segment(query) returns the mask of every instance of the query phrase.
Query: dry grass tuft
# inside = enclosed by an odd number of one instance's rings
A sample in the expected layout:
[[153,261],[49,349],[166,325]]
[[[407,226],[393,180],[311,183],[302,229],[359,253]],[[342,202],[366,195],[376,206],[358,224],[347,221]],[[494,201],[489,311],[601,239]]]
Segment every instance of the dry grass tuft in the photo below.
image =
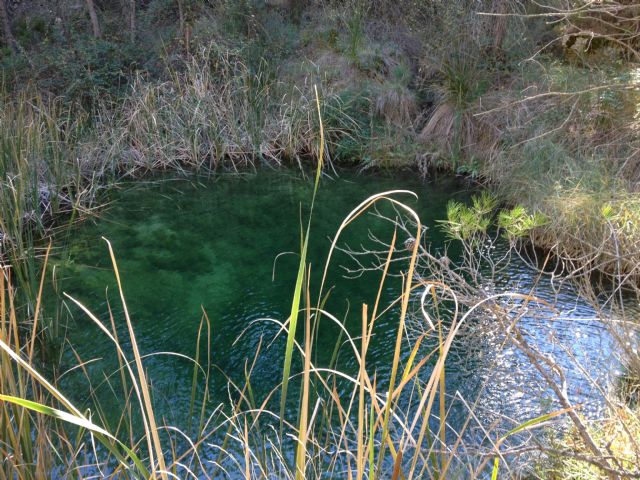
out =
[[374,113],[383,119],[388,123],[400,127],[411,127],[418,111],[415,94],[406,87],[398,85],[383,91],[377,96],[375,102]]

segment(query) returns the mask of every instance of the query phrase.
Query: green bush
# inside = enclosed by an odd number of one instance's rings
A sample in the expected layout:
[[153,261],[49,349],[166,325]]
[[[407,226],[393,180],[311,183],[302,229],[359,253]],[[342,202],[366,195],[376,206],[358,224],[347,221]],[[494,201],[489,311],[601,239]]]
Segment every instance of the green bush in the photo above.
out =
[[323,120],[327,129],[337,133],[329,140],[334,152],[334,159],[339,162],[350,163],[361,160],[365,153],[367,144],[371,136],[370,115],[370,99],[366,90],[345,90],[325,105],[323,113]]
[[77,43],[76,48],[72,50],[57,48],[52,52],[47,51],[40,55],[34,63],[40,66],[35,77],[39,87],[54,94],[79,102],[84,106],[91,107],[99,100],[107,96],[113,96],[121,94],[125,89],[133,73],[138,70],[138,63],[135,48],[127,44],[122,44],[105,40],[95,40],[91,39]]
[[28,47],[35,44],[39,43],[47,38],[50,33],[50,28],[42,17],[36,16],[32,17],[23,17],[17,22],[14,28],[14,34],[18,43],[24,47]]

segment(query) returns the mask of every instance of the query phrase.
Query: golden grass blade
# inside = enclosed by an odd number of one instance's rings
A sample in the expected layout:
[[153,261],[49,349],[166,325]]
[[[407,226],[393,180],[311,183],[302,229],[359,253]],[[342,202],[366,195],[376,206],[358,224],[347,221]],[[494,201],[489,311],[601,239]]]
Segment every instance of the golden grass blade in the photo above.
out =
[[388,275],[388,272],[395,247],[397,236],[397,228],[394,228],[393,235],[390,244],[389,249],[380,281],[371,317],[371,322],[369,326],[368,333],[369,338],[372,334],[374,323],[377,317],[377,313],[381,298],[385,281]]
[[37,329],[42,297],[44,282],[49,255],[52,247],[52,243],[50,239],[45,255],[39,287],[35,309],[34,313],[34,317],[31,338],[29,349],[29,361],[32,361],[37,333]]
[[[483,299],[472,306],[459,321],[454,317],[452,324],[441,351],[440,356],[431,374],[422,397],[415,417],[409,429],[410,433],[414,430],[418,422],[422,419],[422,424],[415,449],[420,449],[428,428],[428,420],[433,404],[437,390],[436,382],[439,380],[444,367],[447,356],[454,339],[462,326],[471,315],[485,304],[500,298],[507,298],[527,300],[529,301],[534,300],[544,305],[548,305],[545,301],[535,298],[530,295],[511,293],[502,293],[493,295]],[[409,480],[413,478],[419,457],[414,455],[408,477]],[[457,299],[454,294],[453,300],[457,305]],[[456,305],[455,312],[459,311]]]
[[201,432],[203,428],[206,411],[207,400],[209,397],[209,387],[211,368],[211,323],[207,313],[202,306],[203,315],[206,322],[207,328],[207,369],[205,373],[205,383],[200,414],[200,418],[198,430],[198,436],[201,437]]
[[[369,458],[368,456],[369,464],[369,478],[372,479],[374,478],[375,468],[375,462],[374,441],[376,429],[375,414],[375,409],[374,405],[375,401],[375,395],[371,395],[371,402],[369,424],[369,431],[368,450]],[[377,379],[374,374],[373,387],[372,391],[375,392],[376,387],[377,383]]]
[[368,313],[367,304],[362,304],[362,339],[360,360],[359,385],[358,421],[357,440],[357,453],[356,457],[357,467],[357,472],[356,479],[359,480],[363,479],[365,462],[364,449],[364,423],[366,415],[364,403],[365,395],[366,358],[367,348]]
[[308,409],[309,400],[311,357],[311,317],[310,286],[311,266],[309,265],[307,277],[306,294],[306,311],[304,365],[303,370],[303,387],[300,416],[298,445],[296,455],[296,480],[304,480],[305,476],[307,451],[306,452],[307,437]]
[[140,386],[130,365],[134,362],[128,360],[119,342],[94,314],[85,306],[77,300],[66,293],[63,295],[75,304],[102,330],[113,343],[119,355],[123,360],[121,364],[126,368],[132,383],[132,385],[139,403],[142,421],[145,431],[145,439],[152,456],[153,451],[153,446],[151,440],[150,430]]
[[[422,228],[419,216],[409,207],[389,196],[395,194],[404,193],[417,197],[413,192],[405,190],[392,190],[371,196],[362,202],[348,214],[341,224],[331,244],[325,265],[318,295],[318,305],[322,297],[323,291],[332,257],[341,234],[346,228],[352,222],[378,201],[385,200],[405,211],[412,217],[416,225],[416,234],[407,276],[411,279],[413,277]],[[408,305],[412,288],[412,281],[407,281],[404,288],[402,297],[399,333],[395,351],[391,377],[389,397],[393,392],[399,360],[400,347]],[[389,413],[392,405],[387,401],[385,408],[385,418],[383,424],[383,440],[378,462],[380,466],[384,453],[385,446],[389,441],[388,430]],[[392,452],[394,448],[390,445]]]
[[201,337],[204,320],[204,315],[202,315],[200,323],[198,329],[196,341],[195,353],[194,358],[194,364],[192,376],[192,381],[190,399],[189,403],[188,418],[187,431],[191,432],[192,426],[192,421],[194,409],[196,392],[198,379],[198,373],[199,357]]
[[383,431],[382,436],[383,438],[378,459],[378,471],[381,471],[382,462],[387,439],[389,435],[389,417],[393,401],[392,397],[395,386],[395,382],[400,361],[401,347],[404,331],[404,325],[410,297],[412,279],[419,242],[419,235],[422,228],[418,228],[411,259],[409,269],[407,276],[403,276],[404,285],[403,292],[403,299],[401,305],[401,311],[397,334],[389,386],[388,395],[389,399],[385,406],[385,410],[383,422]]
[[[324,133],[321,114],[319,96],[315,87],[317,111],[319,120],[320,136],[320,145],[318,162],[316,172],[309,216],[305,235],[304,235],[299,266],[294,291],[289,319],[289,329],[286,343],[280,406],[280,413],[283,418],[285,413],[288,385],[290,374],[294,342],[295,338],[301,295],[306,262],[307,251],[310,234],[311,219],[313,214],[313,210],[317,193],[323,165],[324,139]],[[280,435],[282,439],[282,421],[280,424]]]
[[397,455],[394,462],[394,467],[392,475],[391,480],[396,480],[400,477],[402,476],[401,466],[403,454],[402,450],[400,450]]
[[245,472],[245,480],[251,480],[251,464],[250,457],[251,459],[250,451],[248,430],[247,425],[246,417],[245,415],[243,425],[244,423],[244,450]]
[[[111,243],[103,236],[103,240],[107,243],[114,270],[126,321],[129,333],[139,379],[139,383],[143,398],[149,424],[149,429],[157,460],[160,475],[163,480],[167,480],[166,467],[162,447],[160,441],[147,380],[130,317],[126,303],[117,264]],[[152,472],[151,478],[155,478],[155,464],[153,460],[153,453],[150,449]]]
[[[439,434],[440,444],[444,446],[446,443],[446,411],[445,398],[446,388],[445,369],[443,368],[439,377],[439,408],[439,415],[440,421]],[[441,357],[443,354],[443,337],[442,322],[439,317],[439,313],[438,314],[438,352]],[[447,465],[447,458],[446,451],[442,448],[440,471],[444,471]],[[436,290],[432,288],[432,297],[436,313],[439,312],[438,305]]]
[[[121,386],[125,398],[129,397],[128,393],[131,394],[132,390],[128,388],[128,384],[127,380],[125,367],[123,362],[126,362],[126,358],[118,352],[117,357],[120,375]],[[113,336],[113,340],[116,345],[119,345],[118,335],[114,317],[108,297],[105,292],[108,313]],[[133,444],[134,432],[130,421],[129,423],[129,435],[131,444]],[[127,400],[126,405],[127,412],[131,417],[131,404]],[[124,418],[124,411],[123,416]]]

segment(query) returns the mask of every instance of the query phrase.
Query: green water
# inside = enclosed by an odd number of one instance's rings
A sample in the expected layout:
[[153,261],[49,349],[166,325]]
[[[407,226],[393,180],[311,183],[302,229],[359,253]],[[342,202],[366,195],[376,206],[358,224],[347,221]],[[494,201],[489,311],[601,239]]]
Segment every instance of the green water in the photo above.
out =
[[[70,235],[68,260],[57,269],[58,290],[77,298],[105,322],[109,323],[107,299],[113,309],[121,340],[128,345],[122,310],[104,237],[111,241],[117,258],[127,302],[142,354],[171,351],[193,357],[202,310],[206,311],[212,323],[212,363],[218,367],[211,386],[212,404],[228,401],[226,381],[220,370],[237,382],[243,379],[245,362],[252,360],[262,337],[262,350],[251,381],[258,393],[274,387],[282,374],[284,341],[271,342],[278,330],[276,323],[251,321],[267,318],[285,320],[290,310],[300,247],[300,218],[306,218],[313,184],[296,173],[261,172],[256,176],[224,176],[214,180],[200,179],[185,180],[167,179],[124,187],[110,197],[112,203],[95,222],[84,223]],[[437,245],[444,241],[434,223],[445,216],[447,202],[453,198],[464,199],[469,194],[453,179],[428,185],[413,175],[361,176],[345,173],[334,179],[325,178],[321,185],[313,219],[309,257],[316,289],[332,237],[347,214],[369,195],[398,188],[408,189],[419,195],[418,201],[406,195],[400,197],[415,209],[430,228],[430,240]],[[68,302],[72,318],[67,337],[83,360],[95,360],[86,366],[99,399],[116,412],[118,399],[103,380],[118,368],[113,346],[80,310]],[[361,303],[373,305],[378,288],[380,273],[366,274],[356,279],[346,279],[343,268],[356,266],[345,254],[337,253],[331,265],[327,287],[334,287],[326,308],[356,333],[361,326]],[[146,362],[160,412],[178,424],[184,422],[191,389],[191,365],[185,360],[163,355],[149,358]],[[368,363],[377,369],[383,383],[393,351],[398,315],[394,309],[378,321]],[[368,214],[350,226],[341,245],[376,247],[368,237],[371,232],[388,241],[393,231],[388,224]],[[315,361],[327,365],[339,332],[325,321],[320,327]],[[65,376],[65,386],[83,400],[87,381],[80,369]],[[384,300],[391,301],[400,291],[399,279],[387,282]],[[74,356],[66,355],[68,368],[76,363]],[[345,360],[340,367],[347,370],[354,368]],[[246,333],[236,342],[238,335],[247,327]]]
[[[117,258],[127,302],[141,353],[168,352],[194,357],[197,333],[204,310],[211,321],[211,361],[213,365],[206,412],[239,398],[228,386],[228,378],[242,387],[247,366],[257,357],[250,381],[258,404],[281,381],[285,339],[276,323],[265,319],[286,320],[290,310],[300,252],[301,218],[306,220],[313,183],[296,173],[264,171],[254,175],[191,179],[162,178],[150,183],[125,185],[109,197],[110,204],[95,221],[85,222],[67,235],[68,253],[55,257],[57,290],[74,296],[108,325],[110,304],[119,337],[128,352],[131,348],[104,236],[111,241]],[[585,415],[603,406],[601,392],[593,386],[607,384],[612,368],[610,339],[592,310],[570,290],[558,291],[548,278],[541,278],[516,258],[491,288],[535,293],[555,304],[560,316],[552,322],[534,315],[522,317],[518,322],[532,344],[555,359],[564,370],[571,400],[583,404]],[[468,436],[478,443],[486,442],[485,427],[504,417],[505,430],[550,408],[555,399],[525,356],[488,325],[455,342],[447,366],[447,389],[483,406],[474,417],[485,426],[468,427]],[[418,199],[402,196],[427,226],[430,248],[437,250],[446,244],[436,222],[446,217],[446,203],[453,199],[467,201],[471,192],[453,178],[426,184],[414,175],[396,173],[392,176],[341,174],[339,178],[323,178],[313,217],[308,260],[311,264],[313,303],[330,243],[344,217],[369,195],[400,188],[416,192]],[[64,302],[70,315],[63,357],[63,368],[77,366],[79,356],[87,364],[64,375],[60,385],[81,407],[90,408],[96,398],[103,407],[106,421],[116,422],[124,396],[118,384],[118,364],[113,345],[76,305]],[[193,364],[182,358],[162,353],[145,358],[157,412],[169,425],[187,426]],[[368,273],[354,279],[345,278],[345,268],[357,267],[346,254],[338,252],[332,262],[325,291],[332,290],[325,308],[342,321],[355,336],[361,330],[361,303],[373,306],[381,273]],[[367,360],[369,372],[375,372],[380,392],[389,378],[399,316],[397,309],[392,309],[377,321]],[[389,223],[367,214],[351,225],[338,245],[380,249],[372,237],[389,241],[393,232]],[[340,331],[323,319],[314,348],[315,366],[328,366]],[[453,431],[463,424],[469,412],[460,402],[453,402],[448,421]],[[402,281],[394,276],[384,285],[383,307],[399,295]],[[337,365],[340,370],[355,375],[357,366],[343,346]],[[290,385],[289,419],[297,419],[297,380]],[[207,358],[204,344],[200,350],[201,359]],[[205,387],[199,382],[198,399]],[[454,246],[447,254],[455,260]],[[277,411],[277,394],[271,407]],[[380,213],[393,214],[388,207]],[[405,238],[399,237],[400,251]],[[338,385],[338,394],[346,387]]]

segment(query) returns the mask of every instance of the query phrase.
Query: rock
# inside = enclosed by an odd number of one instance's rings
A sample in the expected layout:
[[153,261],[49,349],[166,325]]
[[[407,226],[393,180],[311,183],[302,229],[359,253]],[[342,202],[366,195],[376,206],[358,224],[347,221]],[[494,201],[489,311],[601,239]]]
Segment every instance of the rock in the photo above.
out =
[[412,251],[415,247],[415,242],[416,242],[415,238],[411,237],[408,237],[404,242],[404,246],[406,250],[408,250]]

